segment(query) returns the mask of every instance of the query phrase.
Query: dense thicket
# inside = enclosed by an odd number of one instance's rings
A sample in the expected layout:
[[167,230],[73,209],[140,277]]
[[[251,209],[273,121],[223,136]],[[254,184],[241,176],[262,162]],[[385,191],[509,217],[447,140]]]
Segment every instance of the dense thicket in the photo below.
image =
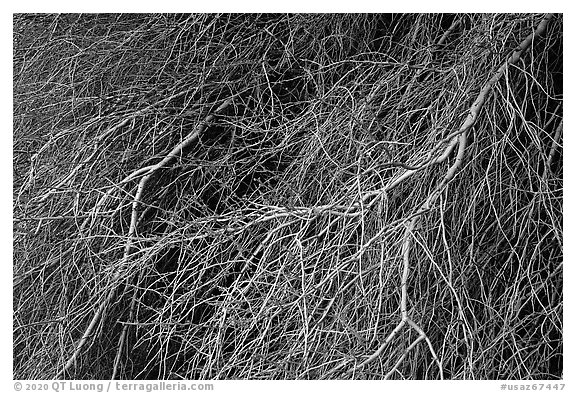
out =
[[280,378],[551,379],[562,376],[562,118],[562,16],[503,14],[291,15],[62,15],[14,15],[14,165],[14,378],[142,379]]

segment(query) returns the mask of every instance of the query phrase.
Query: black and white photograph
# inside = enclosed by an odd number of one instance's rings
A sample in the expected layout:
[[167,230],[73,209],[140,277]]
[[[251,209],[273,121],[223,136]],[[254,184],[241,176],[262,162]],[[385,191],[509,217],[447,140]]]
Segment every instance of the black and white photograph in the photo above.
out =
[[153,381],[160,390],[196,381],[198,390],[212,390],[219,380],[283,381],[290,380],[378,380],[381,392],[398,381],[516,381],[517,385],[492,384],[492,391],[523,390],[523,381],[543,391],[570,391],[564,386],[563,193],[563,13],[384,13],[321,13],[12,13],[12,380],[77,381],[61,390],[98,391],[90,381]]

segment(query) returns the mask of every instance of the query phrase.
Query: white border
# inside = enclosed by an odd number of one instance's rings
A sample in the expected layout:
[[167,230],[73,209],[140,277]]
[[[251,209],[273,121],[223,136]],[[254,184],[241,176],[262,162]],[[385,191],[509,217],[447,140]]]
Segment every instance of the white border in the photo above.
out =
[[[565,157],[564,232],[566,239],[564,251],[565,259],[564,270],[565,286],[564,331],[569,333],[564,336],[564,380],[566,392],[576,391],[573,365],[574,339],[571,333],[574,327],[573,313],[574,285],[574,243],[575,201],[574,181],[576,155],[571,154],[574,144],[574,88],[574,33],[576,19],[567,4],[547,1],[508,2],[504,0],[460,1],[375,1],[353,0],[333,2],[325,1],[315,2],[311,0],[267,1],[175,1],[160,0],[149,2],[96,0],[98,1],[26,1],[9,3],[10,12],[3,12],[0,21],[2,52],[5,56],[2,67],[3,112],[2,119],[5,125],[1,145],[1,178],[5,191],[0,194],[2,199],[1,221],[2,260],[0,273],[2,281],[1,290],[1,310],[5,320],[0,326],[0,331],[2,354],[0,371],[5,391],[13,391],[12,372],[12,331],[10,322],[12,318],[12,199],[11,195],[12,173],[12,139],[11,135],[12,121],[12,13],[17,12],[237,12],[519,12],[532,12],[555,11],[564,13],[564,64],[569,66],[564,78],[566,96],[564,113],[570,115],[565,117],[564,127]],[[215,392],[240,392],[299,391],[303,392],[338,391],[394,392],[398,391],[483,392],[496,392],[503,383],[514,383],[509,381],[278,381],[212,381],[216,387]],[[530,381],[517,382],[532,385]]]

